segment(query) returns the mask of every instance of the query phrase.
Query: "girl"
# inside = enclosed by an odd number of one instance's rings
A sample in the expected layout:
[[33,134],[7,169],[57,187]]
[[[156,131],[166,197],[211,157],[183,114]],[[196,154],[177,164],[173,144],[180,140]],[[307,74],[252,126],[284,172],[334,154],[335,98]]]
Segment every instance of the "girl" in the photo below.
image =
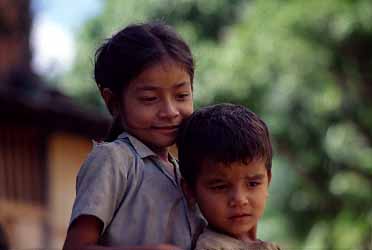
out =
[[178,247],[190,250],[193,236],[201,224],[196,212],[188,210],[179,184],[179,171],[176,162],[169,153],[169,148],[175,141],[176,133],[181,122],[193,112],[193,98],[192,87],[194,71],[194,63],[189,47],[170,27],[159,23],[150,23],[139,25],[131,25],[122,30],[106,41],[96,52],[95,69],[95,79],[106,104],[114,119],[114,123],[108,138],[107,142],[96,145],[81,168],[77,178],[77,193],[72,212],[69,228],[63,250],[90,249],[174,249]]

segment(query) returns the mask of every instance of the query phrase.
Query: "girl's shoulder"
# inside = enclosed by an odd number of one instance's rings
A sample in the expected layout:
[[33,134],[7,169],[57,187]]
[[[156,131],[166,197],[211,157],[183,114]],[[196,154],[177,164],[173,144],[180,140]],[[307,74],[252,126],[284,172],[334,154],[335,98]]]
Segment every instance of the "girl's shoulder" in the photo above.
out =
[[136,159],[137,157],[135,152],[128,143],[123,140],[116,140],[112,142],[93,142],[93,147],[80,169],[78,176],[84,175],[88,172],[94,172],[92,171],[101,172],[106,171],[115,172],[121,172],[126,175],[127,175],[130,170],[137,160]]
[[137,155],[136,151],[134,150],[129,141],[122,139],[117,139],[117,140],[110,142],[97,142],[93,141],[93,146],[91,151],[88,156],[89,159],[89,157],[98,158],[103,158],[106,160],[110,159],[115,161],[116,160],[129,160],[136,157]]

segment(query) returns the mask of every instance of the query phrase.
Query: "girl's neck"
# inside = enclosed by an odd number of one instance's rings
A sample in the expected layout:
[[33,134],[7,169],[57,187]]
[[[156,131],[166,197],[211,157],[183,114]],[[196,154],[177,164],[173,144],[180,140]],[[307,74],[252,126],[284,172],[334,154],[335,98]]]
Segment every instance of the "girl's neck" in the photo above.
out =
[[152,149],[157,155],[159,158],[159,159],[170,173],[173,174],[174,167],[172,163],[170,162],[169,157],[169,152],[168,148],[166,148],[161,150],[153,149]]
[[164,148],[151,147],[151,148],[154,152],[159,158],[161,160],[167,162],[169,162],[169,151],[168,147]]

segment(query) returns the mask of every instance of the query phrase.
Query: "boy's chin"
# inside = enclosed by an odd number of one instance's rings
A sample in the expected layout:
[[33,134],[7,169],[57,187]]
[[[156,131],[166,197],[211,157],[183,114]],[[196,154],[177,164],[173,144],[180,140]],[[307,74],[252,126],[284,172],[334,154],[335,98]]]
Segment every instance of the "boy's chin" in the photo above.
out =
[[229,235],[234,238],[246,241],[252,240],[252,241],[256,240],[256,235],[257,227],[255,224],[254,226],[246,227],[243,226],[240,228],[235,229],[231,230],[232,229],[226,230],[218,230],[222,233]]

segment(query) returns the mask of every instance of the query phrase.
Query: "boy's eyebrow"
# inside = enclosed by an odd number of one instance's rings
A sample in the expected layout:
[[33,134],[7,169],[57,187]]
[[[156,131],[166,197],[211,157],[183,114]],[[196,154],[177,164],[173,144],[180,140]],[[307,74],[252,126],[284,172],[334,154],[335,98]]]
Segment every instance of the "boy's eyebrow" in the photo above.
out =
[[144,86],[139,86],[135,88],[137,92],[138,91],[150,91],[158,89],[160,87],[157,87],[153,85],[142,85]]
[[[153,91],[158,89],[161,88],[160,86],[155,84],[156,85],[147,84],[149,85],[140,86],[136,87],[136,90],[139,91]],[[174,86],[170,87],[173,88],[177,89],[183,87],[188,84],[190,83],[186,82],[181,82],[179,83],[178,83]]]
[[225,180],[221,178],[214,178],[209,180],[208,179],[207,184],[209,184],[210,185],[218,183],[225,182]]
[[259,180],[264,178],[266,176],[263,174],[257,174],[255,175],[247,176],[246,179],[255,180]]

